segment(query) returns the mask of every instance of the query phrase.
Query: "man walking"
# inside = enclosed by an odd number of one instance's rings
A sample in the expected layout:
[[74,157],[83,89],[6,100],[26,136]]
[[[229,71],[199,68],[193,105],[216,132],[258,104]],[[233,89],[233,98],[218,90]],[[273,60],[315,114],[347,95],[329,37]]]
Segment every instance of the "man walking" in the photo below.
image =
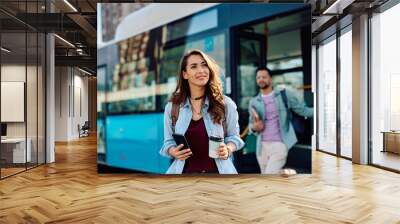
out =
[[296,144],[297,140],[293,125],[290,119],[290,110],[299,115],[306,117],[313,117],[313,108],[308,107],[292,92],[288,90],[275,91],[272,87],[272,78],[269,69],[262,67],[256,70],[256,80],[257,84],[260,89],[260,93],[250,100],[249,109],[249,133],[254,133],[257,137],[257,147],[256,152],[257,158],[262,174],[295,174],[282,169],[285,164],[287,159],[288,151]]

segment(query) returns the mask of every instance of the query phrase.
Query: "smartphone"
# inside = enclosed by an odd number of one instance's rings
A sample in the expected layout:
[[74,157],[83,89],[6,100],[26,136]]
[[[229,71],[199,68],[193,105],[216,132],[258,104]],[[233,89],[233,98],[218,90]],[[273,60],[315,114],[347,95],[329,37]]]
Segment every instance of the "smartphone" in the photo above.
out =
[[181,150],[185,149],[190,148],[188,143],[184,135],[176,134],[172,134],[173,137],[177,145],[177,146],[181,144],[183,144],[184,145]]

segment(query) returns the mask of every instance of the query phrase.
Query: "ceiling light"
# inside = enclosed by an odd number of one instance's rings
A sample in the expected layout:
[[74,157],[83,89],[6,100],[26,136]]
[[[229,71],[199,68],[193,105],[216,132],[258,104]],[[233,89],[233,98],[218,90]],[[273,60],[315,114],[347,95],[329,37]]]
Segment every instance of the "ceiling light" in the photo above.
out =
[[60,36],[56,34],[54,34],[57,38],[61,40],[68,45],[74,48],[75,48],[75,45],[74,45],[65,39]]
[[8,53],[10,53],[12,51],[4,47],[1,47],[0,49],[5,52]]
[[69,0],[64,0],[64,1],[73,11],[78,12],[78,11],[72,4],[67,1]]
[[324,11],[322,14],[325,14],[332,13],[331,10],[335,8],[340,1],[341,0],[336,0],[334,3],[325,10]]
[[327,15],[338,15],[342,14],[344,9],[346,8],[354,2],[356,1],[354,0],[337,0],[325,10],[324,11],[322,14]]
[[83,55],[83,49],[79,48],[77,48],[76,51],[79,55]]
[[93,75],[87,71],[82,69],[78,67],[78,69],[84,73],[89,75],[89,76]]

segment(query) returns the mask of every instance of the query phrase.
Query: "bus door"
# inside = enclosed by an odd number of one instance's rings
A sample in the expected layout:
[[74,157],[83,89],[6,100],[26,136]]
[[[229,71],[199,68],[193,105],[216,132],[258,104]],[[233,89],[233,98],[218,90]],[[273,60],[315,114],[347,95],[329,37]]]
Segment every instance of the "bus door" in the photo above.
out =
[[[240,134],[245,133],[248,123],[249,114],[248,109],[250,99],[258,93],[258,88],[256,82],[256,69],[260,66],[265,66],[266,62],[266,39],[265,35],[239,30],[234,30],[232,33],[233,52],[232,75],[232,87],[232,99],[236,102],[239,115]],[[234,163],[239,173],[259,173],[260,171],[254,151],[256,146],[255,142],[246,141],[246,145],[245,147],[253,149],[253,153],[246,153],[247,149],[241,150],[236,153]]]
[[234,86],[232,95],[237,105],[240,119],[239,120],[241,134],[244,131],[248,124],[248,106],[251,98],[255,96],[258,92],[258,88],[256,83],[255,72],[257,67],[266,65],[266,39],[264,35],[240,31],[233,32],[234,38],[234,44],[233,53],[234,57],[233,70],[233,74],[237,76],[232,78],[234,79],[233,86]]

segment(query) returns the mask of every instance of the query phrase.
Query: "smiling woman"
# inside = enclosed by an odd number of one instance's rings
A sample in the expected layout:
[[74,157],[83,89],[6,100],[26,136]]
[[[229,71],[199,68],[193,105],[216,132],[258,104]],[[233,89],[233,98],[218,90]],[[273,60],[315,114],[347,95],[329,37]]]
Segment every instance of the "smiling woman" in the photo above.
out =
[[[161,155],[175,159],[167,171],[167,174],[195,173],[207,173],[236,174],[237,172],[232,162],[231,158],[232,152],[241,149],[244,144],[239,135],[238,124],[238,116],[235,103],[228,96],[223,96],[221,83],[218,66],[214,60],[200,50],[192,50],[183,56],[181,60],[178,82],[170,101],[165,107],[164,120],[164,144],[160,152]],[[184,145],[176,142],[173,137],[177,134],[186,136],[188,144],[191,148],[183,148]],[[221,141],[215,141],[215,139],[221,139]]]

